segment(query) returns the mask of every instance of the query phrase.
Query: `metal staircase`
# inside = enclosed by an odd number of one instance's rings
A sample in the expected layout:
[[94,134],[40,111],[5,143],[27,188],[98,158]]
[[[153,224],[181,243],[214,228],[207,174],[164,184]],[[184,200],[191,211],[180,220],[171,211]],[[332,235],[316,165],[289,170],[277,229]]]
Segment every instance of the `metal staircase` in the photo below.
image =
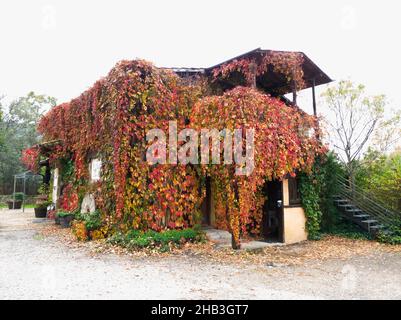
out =
[[401,218],[401,213],[390,210],[383,206],[385,205],[367,193],[357,186],[352,189],[349,185],[348,180],[340,176],[336,176],[338,190],[337,194],[333,199],[337,207],[340,211],[343,217],[358,225],[363,229],[367,231],[374,236],[380,231],[385,232],[389,232],[387,229],[389,225],[394,223]]

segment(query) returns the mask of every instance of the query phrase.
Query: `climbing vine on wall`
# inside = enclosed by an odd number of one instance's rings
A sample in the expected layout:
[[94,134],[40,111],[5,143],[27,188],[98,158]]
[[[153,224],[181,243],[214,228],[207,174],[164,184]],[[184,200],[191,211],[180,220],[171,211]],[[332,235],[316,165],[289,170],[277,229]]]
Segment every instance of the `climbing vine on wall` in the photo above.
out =
[[39,147],[36,146],[23,150],[21,158],[21,162],[25,165],[27,169],[33,172],[37,172],[38,171],[40,156],[40,152]]
[[301,173],[299,177],[300,181],[299,190],[301,195],[302,203],[307,219],[306,226],[308,233],[308,238],[314,240],[319,239],[320,235],[322,218],[323,214],[322,209],[322,200],[329,195],[328,201],[332,201],[331,195],[323,194],[326,190],[325,185],[327,182],[327,175],[325,163],[327,163],[327,155],[322,155],[317,157],[309,173]]
[[317,175],[315,172],[309,175],[301,175],[300,180],[300,190],[302,201],[302,205],[305,211],[306,217],[307,217],[306,228],[308,232],[308,238],[313,240],[315,239],[319,239],[321,219],[322,217],[322,213],[320,209],[319,197],[320,195],[320,187],[319,183],[317,179]]
[[302,66],[304,59],[301,53],[291,52],[269,52],[262,54],[262,55],[257,62],[256,58],[248,58],[236,59],[219,67],[215,68],[212,72],[213,79],[215,80],[219,78],[226,78],[233,72],[239,72],[243,74],[247,82],[248,83],[252,83],[254,76],[260,76],[268,72],[270,66],[272,66],[274,72],[281,74],[285,77],[288,83],[294,83],[296,91],[305,88],[305,82],[303,78],[304,75]]
[[[293,174],[297,170],[311,171],[316,155],[325,152],[325,148],[320,144],[318,137],[319,133],[316,118],[306,114],[296,107],[288,106],[279,100],[254,89],[242,87],[237,87],[221,96],[207,97],[198,102],[194,108],[191,121],[194,127],[200,129],[201,127],[232,130],[240,128],[244,131],[248,129],[254,129],[254,169],[250,175],[235,175],[236,164],[203,165],[204,173],[210,175],[214,182],[216,203],[216,219],[225,225],[232,233],[234,246],[238,248],[240,235],[247,232],[249,224],[253,223],[260,224],[262,203],[260,189],[266,180],[281,179],[287,174]],[[309,129],[313,129],[313,135],[308,134]]]
[[[193,224],[195,215],[203,196],[197,188],[197,178],[193,168],[176,165],[167,166],[147,164],[145,157],[147,144],[145,137],[148,130],[158,128],[167,131],[168,120],[177,120],[179,128],[183,128],[190,113],[190,108],[202,93],[203,89],[195,84],[183,84],[177,76],[169,71],[156,68],[150,63],[141,60],[120,62],[105,78],[100,80],[90,89],[69,103],[62,104],[52,109],[39,123],[39,131],[43,134],[46,141],[61,140],[57,153],[53,154],[52,163],[56,164],[60,159],[69,158],[74,162],[74,182],[79,185],[79,192],[83,189],[90,190],[96,194],[97,205],[121,227],[159,230],[166,227],[179,228]],[[91,158],[94,154],[102,159],[102,179],[95,189],[89,182],[88,166]],[[87,182],[87,186],[82,185],[83,180]]]
[[[151,229],[159,231],[165,228],[185,228],[198,222],[200,205],[205,194],[202,182],[206,175],[212,177],[216,208],[216,220],[219,226],[230,230],[233,236],[233,247],[240,247],[240,235],[252,231],[258,233],[262,217],[261,212],[264,201],[261,189],[266,180],[281,179],[286,175],[299,171],[309,172],[317,155],[326,152],[318,140],[319,130],[316,118],[308,115],[295,106],[287,106],[278,99],[251,88],[238,87],[220,96],[205,97],[206,89],[203,82],[184,83],[179,77],[170,71],[157,68],[143,60],[121,62],[104,78],[95,83],[93,87],[74,100],[52,108],[41,120],[38,128],[46,141],[60,141],[54,147],[49,159],[52,166],[58,166],[67,159],[73,166],[73,173],[66,179],[61,202],[62,209],[72,211],[78,207],[83,194],[89,192],[95,194],[96,203],[108,225],[116,225],[123,231],[131,228],[144,230]],[[177,121],[178,130],[188,127],[199,130],[203,128],[255,130],[255,146],[254,169],[249,176],[235,175],[236,165],[149,165],[144,157],[149,144],[145,138],[148,131],[157,127],[167,133],[170,120]],[[303,88],[302,57],[297,54],[293,56],[278,53],[263,57],[256,71],[258,75],[263,74],[270,66],[297,84],[297,88]],[[234,70],[239,70],[249,79],[253,61],[239,59],[214,71],[214,77],[224,77]],[[102,159],[101,182],[90,183],[88,165],[93,157]],[[36,159],[28,154],[26,159]]]
[[71,184],[67,184],[63,189],[63,193],[60,200],[60,207],[63,211],[68,212],[72,212],[78,209],[79,207],[79,199],[78,192],[75,187]]
[[343,170],[336,156],[331,152],[317,156],[310,172],[306,173],[300,173],[300,190],[302,202],[307,218],[307,223],[306,225],[310,239],[319,239],[321,232],[329,231],[335,226],[338,221],[339,213],[333,201],[334,196],[338,193],[338,187],[336,181],[336,176],[342,174]]

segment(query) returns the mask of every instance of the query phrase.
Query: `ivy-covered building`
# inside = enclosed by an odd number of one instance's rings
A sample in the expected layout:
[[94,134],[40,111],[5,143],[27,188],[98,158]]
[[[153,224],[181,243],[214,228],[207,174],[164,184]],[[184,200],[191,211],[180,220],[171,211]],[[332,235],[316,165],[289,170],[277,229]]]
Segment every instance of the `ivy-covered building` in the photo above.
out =
[[[120,62],[106,77],[98,81],[78,98],[55,107],[46,114],[40,122],[38,129],[43,135],[45,142],[26,151],[24,157],[30,168],[47,167],[47,171],[52,170],[52,178],[47,181],[51,186],[51,197],[58,210],[88,212],[97,209],[101,212],[104,230],[152,229],[159,231],[169,228],[184,228],[198,224],[227,229],[233,234],[233,244],[239,246],[240,238],[246,234],[264,237],[268,240],[292,243],[307,239],[306,220],[297,185],[297,172],[309,172],[316,157],[325,152],[320,140],[320,133],[316,117],[315,86],[331,82],[330,78],[303,53],[256,49],[209,68],[157,68],[150,63],[140,60]],[[203,128],[226,129],[255,129],[254,170],[248,175],[234,175],[236,164],[182,164],[178,163],[150,164],[145,156],[151,142],[146,139],[148,131],[156,128],[170,134],[170,125],[173,120],[179,129],[193,128],[199,131]],[[311,89],[314,115],[308,115],[297,106],[297,91]],[[180,148],[187,142],[184,138],[177,142]],[[168,147],[167,153],[171,155],[175,148]]]

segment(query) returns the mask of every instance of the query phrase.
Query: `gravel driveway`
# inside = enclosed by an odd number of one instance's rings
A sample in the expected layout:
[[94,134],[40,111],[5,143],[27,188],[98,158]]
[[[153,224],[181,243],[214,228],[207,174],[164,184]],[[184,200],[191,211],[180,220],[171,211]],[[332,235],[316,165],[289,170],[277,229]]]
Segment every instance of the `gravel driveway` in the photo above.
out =
[[330,259],[326,261],[311,261],[299,266],[266,265],[265,267],[219,262],[200,256],[190,256],[172,255],[165,257],[136,257],[107,254],[92,255],[84,248],[72,248],[59,241],[41,236],[39,231],[46,223],[33,218],[32,210],[25,213],[0,210],[0,299],[401,299],[401,254],[397,252],[376,252],[362,256],[353,256],[346,259]]

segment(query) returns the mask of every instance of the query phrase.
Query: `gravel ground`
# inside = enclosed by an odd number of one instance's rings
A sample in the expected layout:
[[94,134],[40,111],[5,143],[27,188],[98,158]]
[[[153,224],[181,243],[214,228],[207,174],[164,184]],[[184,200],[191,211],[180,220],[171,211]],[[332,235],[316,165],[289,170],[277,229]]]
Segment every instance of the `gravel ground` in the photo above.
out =
[[235,264],[216,261],[207,257],[195,256],[170,255],[161,257],[138,257],[125,255],[107,254],[92,255],[85,247],[72,247],[52,237],[43,237],[40,231],[47,223],[33,217],[32,209],[24,213],[0,210],[0,299],[401,299],[401,253],[376,250],[362,256],[352,256],[345,259],[310,260],[297,266],[270,264],[264,266],[249,264]]

